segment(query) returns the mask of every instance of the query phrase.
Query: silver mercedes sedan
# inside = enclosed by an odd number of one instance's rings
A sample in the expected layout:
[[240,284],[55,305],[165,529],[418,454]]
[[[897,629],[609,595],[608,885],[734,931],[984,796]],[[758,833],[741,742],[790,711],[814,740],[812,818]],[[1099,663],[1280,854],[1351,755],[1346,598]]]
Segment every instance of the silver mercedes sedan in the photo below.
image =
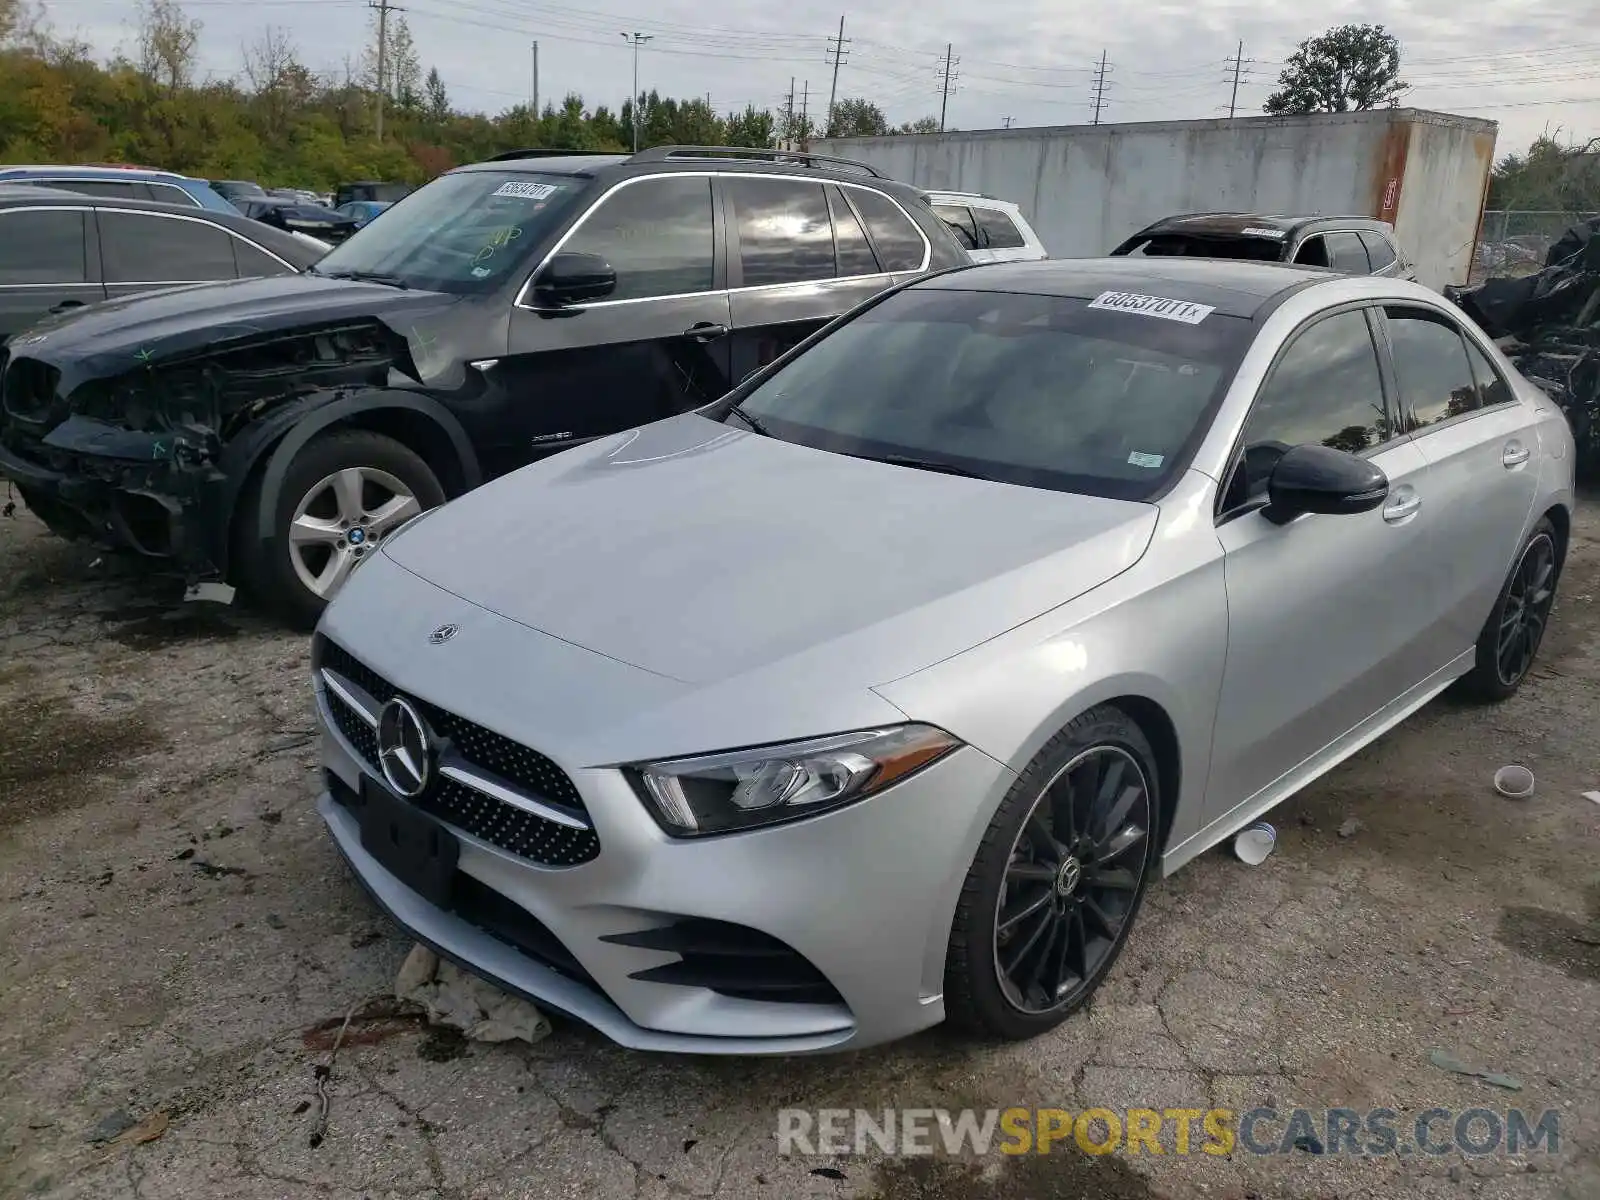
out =
[[1415,284],[1265,263],[1128,258],[972,266],[894,289],[835,322],[709,407],[559,453],[410,521],[361,566],[324,615],[313,648],[326,774],[319,809],[340,851],[380,906],[443,956],[634,1048],[711,1053],[798,1053],[867,1046],[949,1019],[988,1038],[1023,1039],[1051,1029],[1088,998],[1116,961],[1151,883],[1250,823],[1452,685],[1488,702],[1509,697],[1527,677],[1550,614],[1574,509],[1573,442],[1561,413],[1443,298]]

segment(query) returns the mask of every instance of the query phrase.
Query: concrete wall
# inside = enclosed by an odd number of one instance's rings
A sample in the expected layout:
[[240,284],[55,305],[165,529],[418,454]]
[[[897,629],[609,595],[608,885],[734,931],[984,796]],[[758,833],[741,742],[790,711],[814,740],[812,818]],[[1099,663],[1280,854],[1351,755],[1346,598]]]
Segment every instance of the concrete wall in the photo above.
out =
[[923,187],[986,192],[1019,203],[1053,257],[1102,255],[1137,229],[1161,217],[1182,212],[1231,210],[1283,214],[1337,213],[1379,216],[1393,220],[1430,286],[1465,281],[1492,152],[1495,123],[1404,109],[1277,118],[1120,124],[824,140],[813,143],[813,150],[866,160],[885,173]]

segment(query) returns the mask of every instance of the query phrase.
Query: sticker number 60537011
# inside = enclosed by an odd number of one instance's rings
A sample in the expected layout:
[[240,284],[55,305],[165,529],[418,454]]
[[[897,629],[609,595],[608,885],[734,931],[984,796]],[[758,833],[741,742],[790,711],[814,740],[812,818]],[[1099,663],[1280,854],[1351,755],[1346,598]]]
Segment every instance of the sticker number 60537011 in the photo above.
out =
[[1214,307],[1163,297],[1121,292],[1103,292],[1086,305],[1090,309],[1116,311],[1197,325],[1215,311]]

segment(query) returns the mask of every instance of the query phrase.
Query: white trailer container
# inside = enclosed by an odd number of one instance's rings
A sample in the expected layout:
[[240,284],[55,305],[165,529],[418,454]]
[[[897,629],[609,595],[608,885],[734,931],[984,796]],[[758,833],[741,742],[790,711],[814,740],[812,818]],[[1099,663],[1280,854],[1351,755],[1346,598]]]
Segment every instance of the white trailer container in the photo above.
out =
[[1418,280],[1434,288],[1467,281],[1493,160],[1496,122],[1413,109],[1399,108],[1340,114],[1053,127],[817,140],[814,151],[861,159],[892,176],[929,189],[979,191],[1018,203],[1053,258],[1103,255],[1135,231],[1160,217],[1187,212],[1212,211],[1370,216],[1390,222],[1418,269]]

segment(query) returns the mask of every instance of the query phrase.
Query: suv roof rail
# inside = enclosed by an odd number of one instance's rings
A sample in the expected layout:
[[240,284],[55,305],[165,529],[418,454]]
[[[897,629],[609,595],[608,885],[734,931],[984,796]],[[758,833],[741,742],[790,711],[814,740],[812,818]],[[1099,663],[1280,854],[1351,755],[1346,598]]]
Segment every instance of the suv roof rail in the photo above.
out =
[[722,146],[663,145],[642,150],[631,157],[632,162],[659,162],[677,159],[728,159],[739,161],[798,162],[806,166],[837,165],[881,179],[889,178],[864,161],[802,151]]
[[542,148],[523,148],[499,153],[479,161],[493,162],[532,158],[572,156],[593,156],[604,152],[583,150]]
[[987,193],[954,189],[934,188],[928,188],[926,194],[934,195],[955,196],[991,200],[999,199]]

